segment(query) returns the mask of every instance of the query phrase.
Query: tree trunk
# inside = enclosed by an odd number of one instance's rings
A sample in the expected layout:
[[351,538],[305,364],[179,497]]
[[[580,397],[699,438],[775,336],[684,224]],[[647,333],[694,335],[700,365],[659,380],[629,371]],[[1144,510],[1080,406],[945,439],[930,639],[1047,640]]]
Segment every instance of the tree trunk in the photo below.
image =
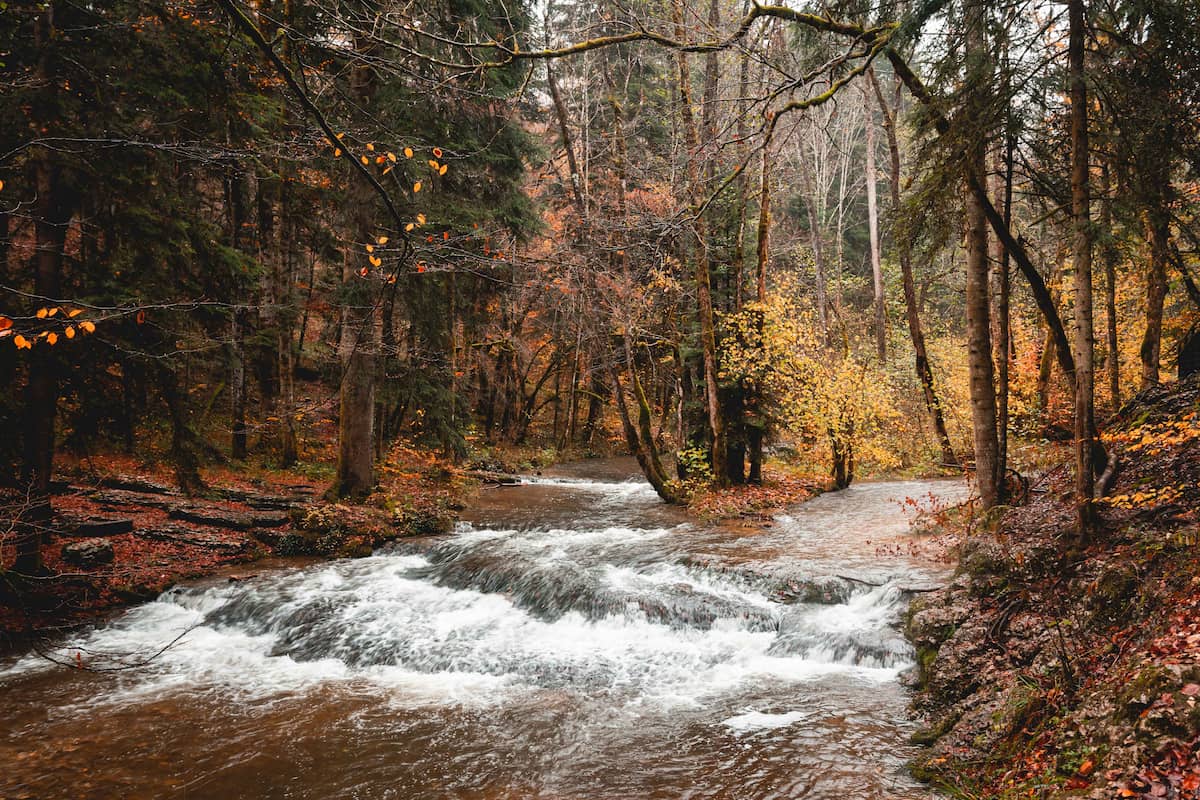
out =
[[[997,382],[997,468],[1000,484],[1001,500],[1007,500],[1007,455],[1009,416],[1009,370],[1011,346],[1010,323],[1010,291],[1009,254],[997,237],[993,242],[992,272],[993,320],[993,345]],[[997,202],[1003,210],[1006,227],[1011,225],[1013,170],[1013,139],[1006,130],[1003,154],[997,153],[996,179],[999,185],[996,189]]]
[[1110,401],[1114,413],[1121,405],[1120,378],[1120,357],[1117,322],[1116,297],[1116,268],[1118,257],[1113,231],[1112,204],[1109,168],[1107,161],[1103,165],[1101,176],[1103,197],[1101,212],[1102,239],[1101,252],[1105,274],[1106,339],[1108,352],[1107,367]]
[[1146,290],[1145,329],[1140,349],[1141,369],[1141,384],[1143,389],[1157,384],[1160,379],[1160,359],[1163,312],[1167,288],[1166,277],[1166,267],[1169,249],[1169,216],[1164,207],[1165,202],[1156,198],[1152,207],[1143,212],[1143,223],[1150,250],[1150,257],[1146,272]]
[[[704,363],[705,396],[708,419],[713,439],[710,460],[714,481],[717,486],[727,485],[726,429],[719,397],[715,326],[710,280],[707,226],[703,214],[695,215],[694,230],[694,277],[700,326],[701,349]],[[687,54],[681,50],[677,55],[680,107],[687,151],[687,202],[693,213],[699,208],[702,189],[696,163],[700,148],[691,99],[691,78]],[[684,36],[682,0],[673,0],[673,9],[676,37],[682,40]]]
[[[947,466],[958,466],[959,462],[950,442],[941,405],[935,389],[934,379],[929,362],[921,323],[913,273],[910,240],[900,232],[893,231],[893,238],[901,270],[907,322],[915,357],[915,370],[922,385],[925,403],[933,421],[941,453],[941,463]],[[898,137],[896,132],[895,111],[889,109],[873,70],[869,70],[868,75],[883,117],[883,124],[888,143],[890,167],[889,185],[893,216],[899,215],[902,177]]]
[[[55,427],[59,381],[57,356],[48,344],[39,341],[30,352],[28,380],[25,394],[26,422],[24,434],[24,453],[23,478],[31,497],[30,519],[41,519],[50,515],[49,494],[55,447]],[[50,151],[42,150],[35,160],[33,167],[37,196],[34,207],[35,225],[34,293],[39,304],[51,304],[60,297],[63,258],[67,229],[72,212]],[[14,571],[24,574],[37,574],[43,571],[40,527],[35,524],[22,529],[17,538]],[[53,4],[48,3],[35,24],[35,35],[39,45],[47,49],[54,33]],[[38,78],[50,86],[48,56],[43,55],[37,67]]]
[[1074,429],[1076,464],[1076,494],[1078,531],[1081,541],[1086,541],[1095,525],[1093,456],[1094,418],[1094,376],[1093,367],[1094,345],[1092,283],[1092,241],[1091,237],[1087,94],[1084,68],[1086,11],[1083,0],[1068,0],[1071,150],[1072,156],[1072,222],[1074,242],[1075,362],[1076,368]]
[[[331,493],[338,498],[362,498],[374,490],[374,475],[376,354],[381,333],[368,280],[359,277],[358,270],[362,255],[362,243],[373,241],[370,211],[374,205],[371,189],[359,180],[350,187],[352,198],[348,206],[350,217],[348,229],[354,233],[343,258],[343,286],[346,299],[342,315],[342,332],[339,352],[343,371],[339,396],[339,444],[336,482]],[[362,111],[369,112],[375,92],[375,81],[370,67],[360,62],[352,70],[350,92]],[[362,42],[355,42],[356,50],[361,53],[366,49]]]
[[864,89],[864,108],[868,110],[865,116],[866,144],[866,153],[865,176],[868,211],[868,225],[870,256],[873,277],[874,299],[875,332],[877,356],[881,365],[886,363],[887,355],[887,322],[880,249],[876,176],[874,114],[870,111]]
[[749,83],[749,59],[746,53],[739,52],[739,69],[737,119],[736,133],[737,139],[736,155],[739,165],[743,166],[736,178],[738,221],[733,261],[734,279],[734,289],[733,308],[735,312],[741,312],[744,298],[744,278],[746,235],[748,211],[748,204],[745,170],[744,166],[748,158],[748,143],[749,131],[746,122],[746,101]]
[[[988,252],[987,217],[977,191],[966,191],[966,308],[969,378],[976,475],[983,510],[992,509],[999,500],[998,447],[996,427],[996,404],[990,328],[988,285]],[[967,8],[967,42],[968,82],[975,92],[982,92],[990,82],[989,52],[985,36],[985,7],[978,1]],[[966,166],[968,182],[986,186],[987,137],[978,134],[976,140],[968,148]]]

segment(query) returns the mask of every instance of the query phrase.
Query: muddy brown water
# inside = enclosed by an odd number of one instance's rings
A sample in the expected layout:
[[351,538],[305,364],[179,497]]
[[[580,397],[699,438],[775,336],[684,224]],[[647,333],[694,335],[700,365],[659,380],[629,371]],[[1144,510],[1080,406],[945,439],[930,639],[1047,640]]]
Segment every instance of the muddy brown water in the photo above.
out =
[[57,667],[30,653],[0,662],[0,798],[460,798],[464,800],[680,798],[929,798],[930,793],[907,776],[908,697],[896,679],[914,657],[894,627],[911,590],[945,581],[947,567],[907,553],[908,533],[899,501],[931,493],[953,500],[965,491],[954,481],[871,483],[819,497],[761,530],[698,526],[664,505],[621,461],[585,464],[517,486],[486,490],[454,536],[406,543],[366,559],[269,569],[236,584],[213,580],[178,588],[97,628],[54,643],[54,653],[101,667],[137,663],[184,634],[150,664],[114,673],[84,673]]

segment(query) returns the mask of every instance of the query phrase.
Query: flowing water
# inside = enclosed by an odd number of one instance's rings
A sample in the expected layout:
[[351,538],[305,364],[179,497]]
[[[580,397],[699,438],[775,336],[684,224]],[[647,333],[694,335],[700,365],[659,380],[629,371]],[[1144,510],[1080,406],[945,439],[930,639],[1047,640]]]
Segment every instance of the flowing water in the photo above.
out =
[[608,476],[603,465],[569,477],[532,479],[523,486],[487,490],[454,536],[406,542],[369,558],[268,570],[244,581],[215,580],[175,590],[57,645],[56,655],[97,664],[140,661],[182,636],[145,666],[105,674],[65,670],[31,654],[0,663],[0,797],[243,798],[571,798],[929,798],[904,772],[911,723],[897,675],[912,664],[913,653],[894,627],[911,590],[944,581],[947,568],[908,552],[907,524],[898,501],[930,492],[957,498],[963,487],[946,481],[865,484],[819,497],[761,530],[693,525],[656,499],[645,483]]

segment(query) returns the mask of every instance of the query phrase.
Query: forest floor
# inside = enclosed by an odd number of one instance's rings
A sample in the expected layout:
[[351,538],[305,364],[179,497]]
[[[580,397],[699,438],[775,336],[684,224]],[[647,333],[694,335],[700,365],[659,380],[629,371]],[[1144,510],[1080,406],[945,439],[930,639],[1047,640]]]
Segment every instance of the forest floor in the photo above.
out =
[[1071,471],[1063,466],[1038,478],[1030,503],[1007,510],[964,538],[958,575],[947,588],[914,601],[906,627],[918,650],[917,707],[929,724],[914,739],[931,746],[914,764],[914,773],[957,798],[1200,798],[1200,376],[1187,381],[1162,386],[1138,396],[1104,427],[1106,444],[1119,454],[1117,478],[1100,509],[1100,531],[1085,543],[1074,536]]

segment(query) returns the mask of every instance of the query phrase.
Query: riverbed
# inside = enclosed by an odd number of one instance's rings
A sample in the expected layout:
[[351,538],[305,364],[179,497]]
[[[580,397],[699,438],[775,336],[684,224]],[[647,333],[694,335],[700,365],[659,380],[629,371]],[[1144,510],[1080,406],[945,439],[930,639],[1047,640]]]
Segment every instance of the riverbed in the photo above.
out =
[[519,798],[623,800],[630,798],[927,798],[932,795],[905,772],[913,728],[899,675],[913,664],[913,651],[894,627],[912,593],[946,581],[949,568],[915,547],[901,503],[907,497],[960,498],[966,488],[949,481],[866,483],[815,498],[764,527],[701,525],[665,505],[623,463],[586,465],[485,492],[451,536],[405,541],[367,558],[267,570],[245,580],[212,580],[178,588],[107,623],[53,644],[54,657],[114,671],[86,672],[56,666],[34,653],[0,662],[0,797],[244,798]]

